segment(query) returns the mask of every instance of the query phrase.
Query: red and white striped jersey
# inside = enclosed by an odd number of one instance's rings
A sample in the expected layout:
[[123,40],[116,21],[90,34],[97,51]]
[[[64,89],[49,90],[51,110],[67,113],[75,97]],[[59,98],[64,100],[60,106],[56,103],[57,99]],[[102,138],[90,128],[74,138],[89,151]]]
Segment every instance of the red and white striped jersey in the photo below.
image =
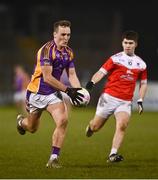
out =
[[135,55],[131,56],[129,56],[123,52],[120,52],[110,57],[102,66],[99,71],[100,71],[106,74],[108,73],[108,80],[104,87],[103,92],[105,92],[111,95],[112,96],[125,100],[132,100],[137,80],[140,79],[141,83],[147,83],[147,75],[146,64],[140,57]]

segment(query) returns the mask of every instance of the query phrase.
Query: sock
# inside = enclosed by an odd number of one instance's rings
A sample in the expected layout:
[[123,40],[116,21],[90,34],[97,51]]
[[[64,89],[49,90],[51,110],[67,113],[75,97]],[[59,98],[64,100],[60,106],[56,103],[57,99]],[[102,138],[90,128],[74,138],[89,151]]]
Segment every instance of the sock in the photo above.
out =
[[55,157],[59,156],[60,150],[60,148],[55,146],[52,146],[52,153],[50,154],[55,155],[57,156]]
[[113,154],[117,154],[117,149],[116,148],[112,148],[109,156]]

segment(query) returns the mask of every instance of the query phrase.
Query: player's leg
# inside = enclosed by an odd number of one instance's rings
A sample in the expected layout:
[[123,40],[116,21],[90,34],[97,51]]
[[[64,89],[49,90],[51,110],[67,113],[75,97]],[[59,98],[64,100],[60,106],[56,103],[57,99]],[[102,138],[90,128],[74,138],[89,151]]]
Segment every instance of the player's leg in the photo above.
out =
[[17,128],[18,132],[22,135],[24,135],[26,131],[28,131],[32,133],[33,133],[38,129],[40,118],[42,111],[39,111],[37,110],[31,113],[29,113],[27,117],[23,117],[22,115],[18,115],[17,118]]
[[97,132],[102,126],[103,128],[103,126],[105,123],[107,119],[104,118],[97,115],[96,114],[92,120],[91,120],[86,128],[86,136],[88,137],[92,136],[94,132]]
[[71,111],[72,105],[70,101],[70,97],[66,94],[67,93],[61,92],[61,94],[63,98],[63,100],[67,109],[68,113]]
[[123,141],[126,129],[128,125],[130,116],[129,115],[128,113],[124,112],[119,112],[115,115],[116,121],[116,128],[113,140],[113,147],[117,149],[119,149]]
[[52,167],[59,168],[60,166],[58,162],[58,161],[60,150],[63,144],[66,133],[67,126],[68,122],[68,115],[67,111],[63,102],[59,102],[59,103],[52,104],[47,107],[47,111],[50,113],[55,122],[56,126],[56,127],[53,133],[52,138],[52,149],[51,153],[50,158],[46,166],[48,167]]
[[113,139],[112,143],[112,147],[107,161],[110,162],[118,162],[123,160],[123,157],[120,155],[118,153],[119,148],[120,148],[124,138],[126,129],[129,123],[131,109],[130,111],[130,105],[128,108],[124,107],[126,111],[119,111],[119,110],[115,113],[116,125],[115,133]]
[[93,132],[95,132],[99,130],[105,123],[109,117],[114,111],[116,104],[110,101],[110,96],[108,94],[104,93],[100,96],[100,97],[97,105],[95,117],[91,120],[89,124],[86,128],[86,136],[88,137],[92,136]]
[[23,117],[21,114],[17,116],[17,128],[18,132],[22,135],[25,134],[26,131],[28,131],[32,133],[34,133],[37,129],[39,125],[40,118],[42,111],[42,109],[48,104],[44,101],[46,100],[41,95],[32,93],[28,91],[27,93],[26,100],[26,108],[28,112],[28,113],[27,117]]

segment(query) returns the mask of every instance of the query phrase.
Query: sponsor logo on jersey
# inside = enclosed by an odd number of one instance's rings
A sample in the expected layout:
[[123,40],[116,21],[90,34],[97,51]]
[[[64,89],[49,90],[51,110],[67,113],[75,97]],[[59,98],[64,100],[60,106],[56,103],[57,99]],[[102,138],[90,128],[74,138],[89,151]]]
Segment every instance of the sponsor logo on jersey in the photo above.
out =
[[132,65],[132,61],[130,59],[128,62],[128,65],[132,66],[130,65]]
[[140,63],[137,63],[138,68],[140,65]]
[[43,59],[44,66],[45,65],[51,65],[51,63],[49,59]]
[[126,73],[129,74],[133,75],[133,72],[132,71],[128,69]]

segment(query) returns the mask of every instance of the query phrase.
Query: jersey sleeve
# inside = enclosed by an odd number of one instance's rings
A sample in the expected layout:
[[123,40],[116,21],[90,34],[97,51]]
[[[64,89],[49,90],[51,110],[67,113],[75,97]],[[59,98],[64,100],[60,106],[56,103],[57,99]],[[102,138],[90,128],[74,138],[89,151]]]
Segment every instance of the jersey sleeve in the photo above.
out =
[[147,83],[147,70],[146,69],[142,71],[140,75],[140,79],[141,83]]
[[114,64],[114,63],[112,59],[113,58],[109,58],[102,66],[99,70],[100,71],[104,73],[105,74],[107,74],[112,68],[113,70]]
[[69,67],[67,68],[74,68],[75,67],[74,62],[75,61],[70,61],[69,63]]

